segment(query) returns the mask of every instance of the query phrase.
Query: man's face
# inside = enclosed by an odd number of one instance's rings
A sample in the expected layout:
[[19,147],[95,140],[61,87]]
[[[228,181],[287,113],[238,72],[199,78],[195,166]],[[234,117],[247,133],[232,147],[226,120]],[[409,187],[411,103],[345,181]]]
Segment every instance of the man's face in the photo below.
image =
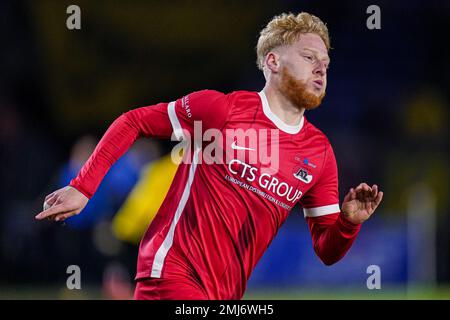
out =
[[278,86],[281,92],[295,105],[300,108],[313,109],[320,105],[322,98],[324,97],[327,83],[327,69],[330,61],[325,44],[318,34],[308,33],[301,35],[297,41],[290,45],[278,49],[279,59]]

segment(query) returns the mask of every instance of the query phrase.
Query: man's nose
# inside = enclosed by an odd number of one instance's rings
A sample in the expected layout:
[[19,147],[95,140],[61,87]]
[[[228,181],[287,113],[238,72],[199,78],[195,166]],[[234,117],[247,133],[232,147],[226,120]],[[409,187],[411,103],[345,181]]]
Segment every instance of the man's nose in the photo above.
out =
[[321,62],[319,62],[315,69],[313,73],[316,75],[324,76],[326,74],[326,70],[325,63]]

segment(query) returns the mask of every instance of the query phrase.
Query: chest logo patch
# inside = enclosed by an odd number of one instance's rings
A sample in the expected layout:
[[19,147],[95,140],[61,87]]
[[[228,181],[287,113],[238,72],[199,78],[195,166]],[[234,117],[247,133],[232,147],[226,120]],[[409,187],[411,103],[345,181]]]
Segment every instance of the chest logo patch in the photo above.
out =
[[301,168],[296,172],[294,173],[294,177],[308,184],[312,181],[313,176],[306,171],[305,169]]

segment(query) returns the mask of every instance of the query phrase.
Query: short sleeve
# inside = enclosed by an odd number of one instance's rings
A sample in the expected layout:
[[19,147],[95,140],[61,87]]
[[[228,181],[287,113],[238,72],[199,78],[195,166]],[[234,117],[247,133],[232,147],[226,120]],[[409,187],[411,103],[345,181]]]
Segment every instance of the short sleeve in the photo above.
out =
[[168,114],[175,135],[178,140],[185,139],[187,133],[193,136],[195,128],[201,129],[202,134],[205,130],[213,128],[221,130],[225,124],[229,111],[228,96],[220,92],[212,90],[203,90],[189,94],[168,104]]
[[339,202],[338,181],[338,171],[335,156],[332,148],[330,144],[327,145],[323,168],[318,180],[309,191],[299,200],[303,207],[305,217],[316,217],[340,212]]

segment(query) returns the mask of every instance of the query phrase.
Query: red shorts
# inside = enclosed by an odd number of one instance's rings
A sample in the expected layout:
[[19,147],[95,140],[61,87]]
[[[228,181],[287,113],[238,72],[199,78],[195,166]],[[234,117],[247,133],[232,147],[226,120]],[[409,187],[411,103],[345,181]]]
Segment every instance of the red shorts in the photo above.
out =
[[181,279],[171,279],[149,278],[137,280],[134,296],[134,300],[207,300],[208,296],[199,285],[192,281]]

